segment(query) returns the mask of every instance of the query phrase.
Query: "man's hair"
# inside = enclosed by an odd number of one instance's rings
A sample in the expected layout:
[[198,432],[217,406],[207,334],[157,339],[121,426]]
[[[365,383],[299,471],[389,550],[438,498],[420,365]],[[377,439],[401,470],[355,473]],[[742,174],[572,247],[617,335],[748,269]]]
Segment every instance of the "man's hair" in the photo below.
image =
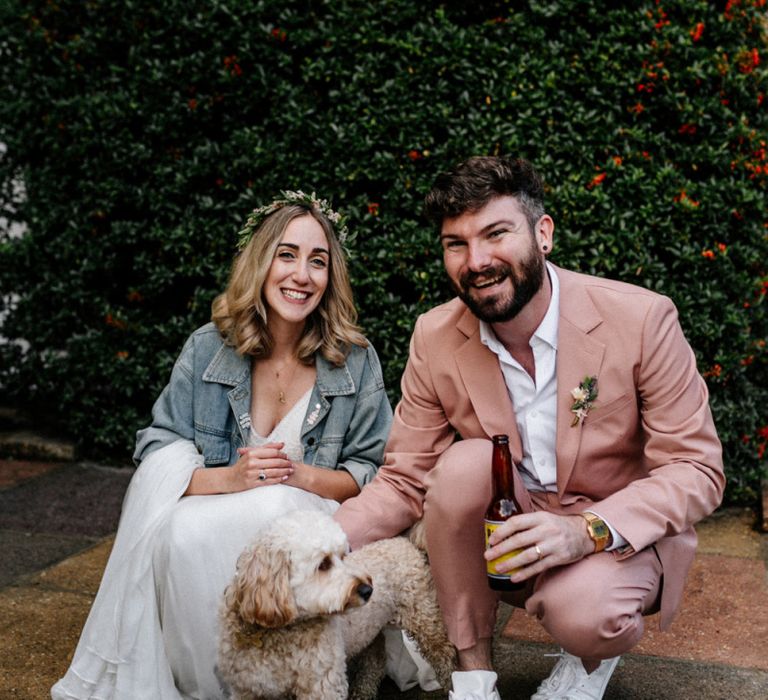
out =
[[516,198],[533,232],[536,222],[545,214],[543,201],[544,189],[543,181],[531,163],[526,160],[494,156],[474,156],[460,163],[450,171],[439,174],[425,200],[424,215],[440,229],[444,218],[454,218],[464,213],[477,211],[495,197],[510,195]]

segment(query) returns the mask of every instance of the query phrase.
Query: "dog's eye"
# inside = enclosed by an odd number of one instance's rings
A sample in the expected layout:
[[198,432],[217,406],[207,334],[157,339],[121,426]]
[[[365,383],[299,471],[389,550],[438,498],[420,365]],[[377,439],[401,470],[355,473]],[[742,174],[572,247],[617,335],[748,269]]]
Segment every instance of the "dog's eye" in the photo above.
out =
[[326,556],[318,566],[318,570],[322,571],[326,571],[330,569],[333,564],[331,556]]

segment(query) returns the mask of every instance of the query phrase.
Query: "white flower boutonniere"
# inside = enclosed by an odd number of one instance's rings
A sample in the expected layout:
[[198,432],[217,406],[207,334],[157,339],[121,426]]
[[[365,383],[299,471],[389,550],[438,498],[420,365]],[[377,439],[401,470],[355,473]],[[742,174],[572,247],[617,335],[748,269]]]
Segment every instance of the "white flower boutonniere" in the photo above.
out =
[[579,386],[571,391],[571,395],[574,401],[571,407],[571,412],[575,414],[571,426],[573,427],[584,421],[598,396],[597,385],[597,377],[593,376],[586,376]]

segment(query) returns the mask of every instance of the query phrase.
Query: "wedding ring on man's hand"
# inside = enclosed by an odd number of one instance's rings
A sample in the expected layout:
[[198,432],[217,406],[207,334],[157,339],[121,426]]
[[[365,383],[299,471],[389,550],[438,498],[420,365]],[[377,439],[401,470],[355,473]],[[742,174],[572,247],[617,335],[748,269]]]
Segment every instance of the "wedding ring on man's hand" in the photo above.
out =
[[264,470],[262,470],[259,472],[258,479],[261,481],[263,481],[267,479],[267,476]]
[[538,556],[538,559],[539,561],[543,558],[543,554],[538,545],[535,545],[534,548]]

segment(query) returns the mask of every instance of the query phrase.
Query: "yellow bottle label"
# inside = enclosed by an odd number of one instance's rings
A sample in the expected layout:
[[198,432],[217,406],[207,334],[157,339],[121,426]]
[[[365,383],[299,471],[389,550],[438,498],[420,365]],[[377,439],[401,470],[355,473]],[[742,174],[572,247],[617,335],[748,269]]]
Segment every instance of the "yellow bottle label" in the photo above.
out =
[[[493,560],[487,561],[486,566],[488,576],[498,579],[509,579],[511,575],[519,569],[514,569],[504,573],[496,571],[496,566],[500,563],[509,560],[524,550],[514,550]],[[490,536],[504,521],[493,521],[485,520],[485,546],[487,550],[489,547],[488,541]]]

